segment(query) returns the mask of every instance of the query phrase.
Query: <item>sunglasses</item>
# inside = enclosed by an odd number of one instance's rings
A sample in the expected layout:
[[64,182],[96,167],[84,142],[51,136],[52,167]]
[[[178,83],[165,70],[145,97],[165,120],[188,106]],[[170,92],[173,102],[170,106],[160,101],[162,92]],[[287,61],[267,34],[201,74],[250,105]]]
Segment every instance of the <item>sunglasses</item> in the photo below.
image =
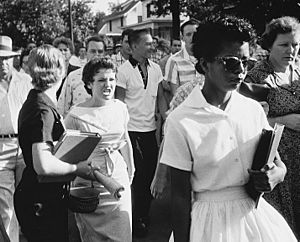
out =
[[229,72],[234,73],[240,70],[240,69],[241,63],[245,72],[247,69],[251,62],[249,58],[243,59],[238,58],[238,57],[233,56],[229,56],[227,57],[215,57],[215,60],[217,60],[221,62],[222,63],[225,70],[225,71]]

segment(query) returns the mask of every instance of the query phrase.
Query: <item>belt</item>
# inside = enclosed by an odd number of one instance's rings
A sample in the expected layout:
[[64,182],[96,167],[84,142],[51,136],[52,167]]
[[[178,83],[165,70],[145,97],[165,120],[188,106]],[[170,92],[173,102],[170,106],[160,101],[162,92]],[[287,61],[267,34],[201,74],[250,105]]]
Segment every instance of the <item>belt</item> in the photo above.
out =
[[18,137],[18,134],[0,134],[0,139],[10,138],[14,138]]

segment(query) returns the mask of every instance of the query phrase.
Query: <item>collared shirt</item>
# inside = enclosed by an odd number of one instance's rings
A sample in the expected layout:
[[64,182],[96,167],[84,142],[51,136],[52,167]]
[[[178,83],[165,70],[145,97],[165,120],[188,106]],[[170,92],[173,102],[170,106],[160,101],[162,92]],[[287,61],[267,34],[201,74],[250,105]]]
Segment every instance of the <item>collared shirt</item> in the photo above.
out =
[[180,86],[187,82],[192,81],[202,75],[195,70],[195,65],[198,61],[194,57],[189,55],[185,47],[180,51],[178,52],[169,58],[166,64],[165,71],[165,75],[164,80],[165,80],[170,83],[176,84]]
[[191,171],[191,182],[193,191],[198,192],[222,189],[228,187],[241,186],[247,183],[249,176],[247,169],[251,167],[254,154],[261,132],[263,128],[270,129],[267,119],[263,110],[259,103],[249,98],[243,96],[234,90],[224,111],[208,103],[205,99],[201,91],[200,86],[196,86],[184,102],[169,115],[166,121],[164,146],[160,162],[176,168],[187,171]]
[[117,70],[124,62],[125,64],[126,60],[123,56],[120,51],[116,54],[111,56],[111,60],[113,61],[116,66]]
[[155,119],[155,110],[158,87],[159,82],[161,82],[163,77],[159,66],[155,63],[148,59],[147,70],[147,82],[146,89],[142,76],[138,67],[138,62],[131,58],[131,61],[127,61],[119,67],[117,74],[117,86],[125,89],[125,99],[124,101],[127,105],[129,113],[130,119],[128,125],[128,131],[146,132],[156,130]]
[[[18,130],[17,124],[19,112],[23,104],[26,99],[29,92],[32,87],[31,81],[31,77],[25,73],[20,73],[13,71],[11,80],[8,91],[1,86],[0,87],[0,134],[17,134]],[[18,138],[6,138],[4,139],[0,139],[0,169],[10,169],[14,167],[17,160],[18,150]]]
[[82,80],[82,76],[83,68],[80,68],[70,73],[67,77],[63,85],[60,96],[59,97],[57,105],[57,109],[61,115],[66,116],[71,107],[75,105],[76,104],[83,102],[88,98],[90,97],[90,96],[85,89],[84,84]]

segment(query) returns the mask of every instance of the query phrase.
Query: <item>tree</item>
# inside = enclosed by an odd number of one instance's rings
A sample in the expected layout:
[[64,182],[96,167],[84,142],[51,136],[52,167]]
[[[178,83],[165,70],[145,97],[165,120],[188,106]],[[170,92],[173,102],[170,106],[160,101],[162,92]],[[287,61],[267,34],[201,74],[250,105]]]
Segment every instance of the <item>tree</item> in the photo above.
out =
[[[95,17],[91,10],[90,6],[88,5],[94,1],[88,0],[82,0],[80,1],[73,1],[72,4],[72,10],[73,28],[74,42],[82,42],[88,36],[94,33],[95,32],[94,19]],[[61,11],[61,16],[65,23],[68,23],[66,26],[66,31],[63,35],[70,37],[69,25],[69,10],[67,6],[64,6]]]
[[14,41],[14,45],[19,46],[25,46],[27,42],[32,41],[39,43],[47,43],[53,39],[57,33],[59,34],[63,33],[65,29],[63,20],[61,19],[59,10],[64,1],[62,0],[53,1],[47,0],[2,0],[0,3],[0,32],[11,37]]
[[152,14],[156,14],[158,16],[169,14],[171,13],[172,15],[172,38],[177,39],[180,37],[180,13],[186,12],[186,1],[184,0],[152,0],[152,4],[153,4],[155,9],[152,13]]
[[[63,35],[70,38],[68,2],[64,0],[0,0],[0,33],[6,35],[10,36],[13,40],[15,46],[25,47],[27,43],[33,41],[38,44],[47,43],[51,43],[55,37]],[[82,42],[89,35],[95,33],[96,29],[95,23],[100,20],[103,15],[99,14],[97,18],[92,12],[89,4],[93,2],[93,0],[79,0],[75,1],[72,1],[72,13],[74,33],[74,40]]]
[[[248,19],[254,26],[260,35],[264,29],[266,23],[270,21],[271,19],[286,15],[292,16],[300,18],[300,9],[298,0],[250,0],[176,0],[179,1],[179,8],[181,13],[184,13],[193,18],[203,21],[216,15],[231,14]],[[155,12],[158,16],[166,14],[172,11],[170,7],[174,1],[174,0],[153,0],[153,4],[156,6]]]

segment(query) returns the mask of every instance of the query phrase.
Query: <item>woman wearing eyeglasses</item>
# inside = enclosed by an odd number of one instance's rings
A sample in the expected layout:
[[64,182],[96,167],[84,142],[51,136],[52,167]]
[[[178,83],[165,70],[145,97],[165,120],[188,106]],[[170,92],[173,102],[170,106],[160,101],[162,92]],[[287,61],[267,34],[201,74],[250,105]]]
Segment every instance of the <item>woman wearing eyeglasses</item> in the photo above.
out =
[[272,20],[267,26],[261,40],[261,44],[263,48],[269,51],[269,55],[267,59],[258,63],[248,74],[246,80],[248,82],[263,84],[269,88],[265,98],[269,106],[268,120],[271,126],[276,122],[284,124],[285,128],[279,147],[279,153],[283,161],[287,167],[287,175],[284,182],[277,187],[271,194],[266,194],[265,198],[275,207],[281,212],[300,240],[300,181],[299,177],[300,171],[300,84],[300,73],[299,69],[295,68],[294,62],[299,49],[300,35],[300,26],[297,19],[290,17],[282,17]]
[[247,60],[249,56],[249,41],[251,41],[253,30],[250,24],[244,20],[233,17],[223,17],[200,25],[194,35],[193,42],[193,52],[205,77],[204,85],[202,89],[197,85],[183,103],[170,113],[166,121],[164,142],[160,162],[168,166],[170,170],[172,221],[175,242],[226,241],[234,242],[239,241],[266,241],[270,242],[281,241],[296,241],[295,237],[282,216],[262,198],[256,210],[255,203],[245,191],[245,186],[251,175],[257,191],[271,191],[276,184],[282,181],[286,172],[285,166],[278,155],[273,168],[267,171],[254,172],[250,170],[256,146],[263,128],[270,129],[266,116],[260,104],[255,101],[240,94],[236,90],[247,74]]

